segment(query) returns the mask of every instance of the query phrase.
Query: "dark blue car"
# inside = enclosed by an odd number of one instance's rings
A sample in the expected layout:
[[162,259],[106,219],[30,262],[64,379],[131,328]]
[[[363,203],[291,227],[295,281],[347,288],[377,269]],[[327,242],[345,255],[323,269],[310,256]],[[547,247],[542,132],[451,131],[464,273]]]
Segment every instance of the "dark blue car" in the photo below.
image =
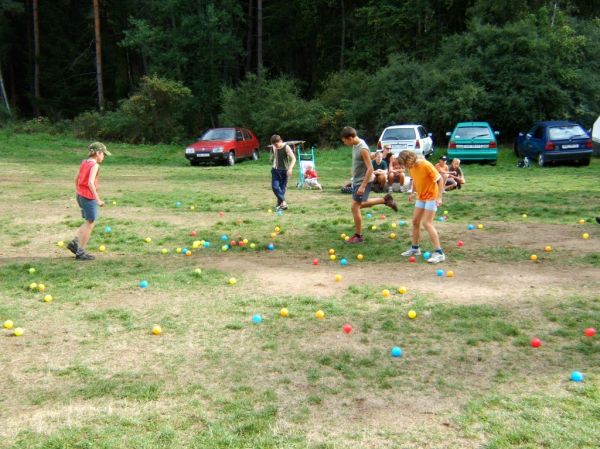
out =
[[545,166],[552,162],[569,161],[582,165],[589,165],[592,154],[592,141],[589,135],[579,123],[566,121],[546,121],[537,123],[526,133],[519,133],[514,144],[514,152],[518,158],[527,157],[531,160],[537,160],[540,166]]

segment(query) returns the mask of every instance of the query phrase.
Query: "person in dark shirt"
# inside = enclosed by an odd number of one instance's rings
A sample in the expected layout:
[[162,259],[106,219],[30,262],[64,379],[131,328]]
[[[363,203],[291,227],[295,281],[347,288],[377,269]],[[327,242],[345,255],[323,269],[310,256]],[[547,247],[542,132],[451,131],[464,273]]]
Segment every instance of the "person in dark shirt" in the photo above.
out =
[[387,182],[388,165],[383,159],[383,154],[381,151],[377,151],[375,157],[375,158],[372,162],[374,178],[374,182],[373,186],[375,192],[383,192],[384,189]]

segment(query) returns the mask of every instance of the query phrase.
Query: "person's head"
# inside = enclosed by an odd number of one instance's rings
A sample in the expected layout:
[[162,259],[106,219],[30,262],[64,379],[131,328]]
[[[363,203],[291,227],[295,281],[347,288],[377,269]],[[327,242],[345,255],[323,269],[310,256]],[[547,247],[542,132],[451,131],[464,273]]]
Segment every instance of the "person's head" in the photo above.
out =
[[383,152],[378,150],[375,155],[375,159],[377,163],[381,163],[383,158]]
[[405,150],[400,152],[396,159],[401,165],[405,167],[410,168],[414,166],[417,160],[417,156],[414,152],[407,150]]
[[95,159],[98,163],[102,163],[104,159],[105,155],[111,156],[112,154],[108,151],[103,143],[99,142],[92,142],[88,147],[88,157]]
[[446,164],[448,159],[447,156],[443,155],[439,158],[439,162],[441,165],[445,165]]
[[356,139],[357,135],[357,133],[355,129],[351,127],[347,126],[342,129],[341,135],[341,139],[344,144],[350,146],[354,144],[354,140]]
[[392,148],[390,144],[386,144],[383,148],[383,152],[386,154],[390,153],[391,152],[391,148]]
[[283,141],[280,135],[275,134],[271,136],[270,140],[272,145],[277,148],[281,148],[283,145]]
[[456,168],[458,168],[460,165],[461,160],[457,158],[453,158],[451,162],[451,167]]
[[308,163],[304,163],[303,166],[304,164],[304,171],[305,173],[309,171],[310,170],[314,169],[313,168],[312,164]]

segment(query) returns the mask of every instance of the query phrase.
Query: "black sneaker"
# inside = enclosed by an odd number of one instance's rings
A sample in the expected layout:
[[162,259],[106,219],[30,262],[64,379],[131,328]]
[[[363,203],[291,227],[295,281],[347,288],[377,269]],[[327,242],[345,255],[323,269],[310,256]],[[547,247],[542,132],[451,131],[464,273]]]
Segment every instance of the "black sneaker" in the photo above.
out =
[[78,249],[79,251],[78,239],[76,238],[72,239],[67,245],[67,249],[71,251],[73,254],[77,255]]
[[599,225],[600,223],[600,216],[599,216],[595,218],[596,221]]
[[83,252],[81,253],[76,255],[75,259],[78,260],[95,260],[95,256],[85,252]]
[[397,205],[395,201],[392,196],[389,193],[384,196],[384,204],[392,209],[392,210],[397,211],[398,211]]

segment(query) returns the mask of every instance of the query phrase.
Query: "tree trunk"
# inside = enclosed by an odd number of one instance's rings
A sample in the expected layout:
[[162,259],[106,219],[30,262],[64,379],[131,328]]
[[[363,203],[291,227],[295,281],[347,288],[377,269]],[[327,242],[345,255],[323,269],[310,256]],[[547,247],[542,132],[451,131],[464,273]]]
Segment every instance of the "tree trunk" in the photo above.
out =
[[2,98],[4,104],[9,114],[10,115],[11,115],[11,111],[5,89],[3,77],[2,74],[2,70],[0,66],[0,95]]
[[341,18],[342,22],[341,33],[341,39],[340,62],[340,71],[344,71],[344,61],[345,46],[346,32],[346,26],[345,5],[345,1],[341,0]]
[[262,38],[263,40],[262,31],[263,24],[262,21],[262,0],[257,0],[257,73],[259,81],[262,80],[263,74],[263,45]]
[[254,16],[253,0],[248,0],[248,4],[247,35],[247,40],[246,49],[247,53],[246,57],[245,74],[249,73],[252,68],[253,40]]
[[39,28],[38,0],[32,0],[33,12],[33,22],[34,44],[34,89],[33,112],[36,117],[40,116],[39,104],[38,104],[40,97],[40,72],[39,65],[40,51]]
[[102,53],[101,38],[100,21],[99,0],[93,0],[95,32],[96,61],[96,71],[97,89],[99,110],[103,112],[105,103],[103,82],[102,63]]

